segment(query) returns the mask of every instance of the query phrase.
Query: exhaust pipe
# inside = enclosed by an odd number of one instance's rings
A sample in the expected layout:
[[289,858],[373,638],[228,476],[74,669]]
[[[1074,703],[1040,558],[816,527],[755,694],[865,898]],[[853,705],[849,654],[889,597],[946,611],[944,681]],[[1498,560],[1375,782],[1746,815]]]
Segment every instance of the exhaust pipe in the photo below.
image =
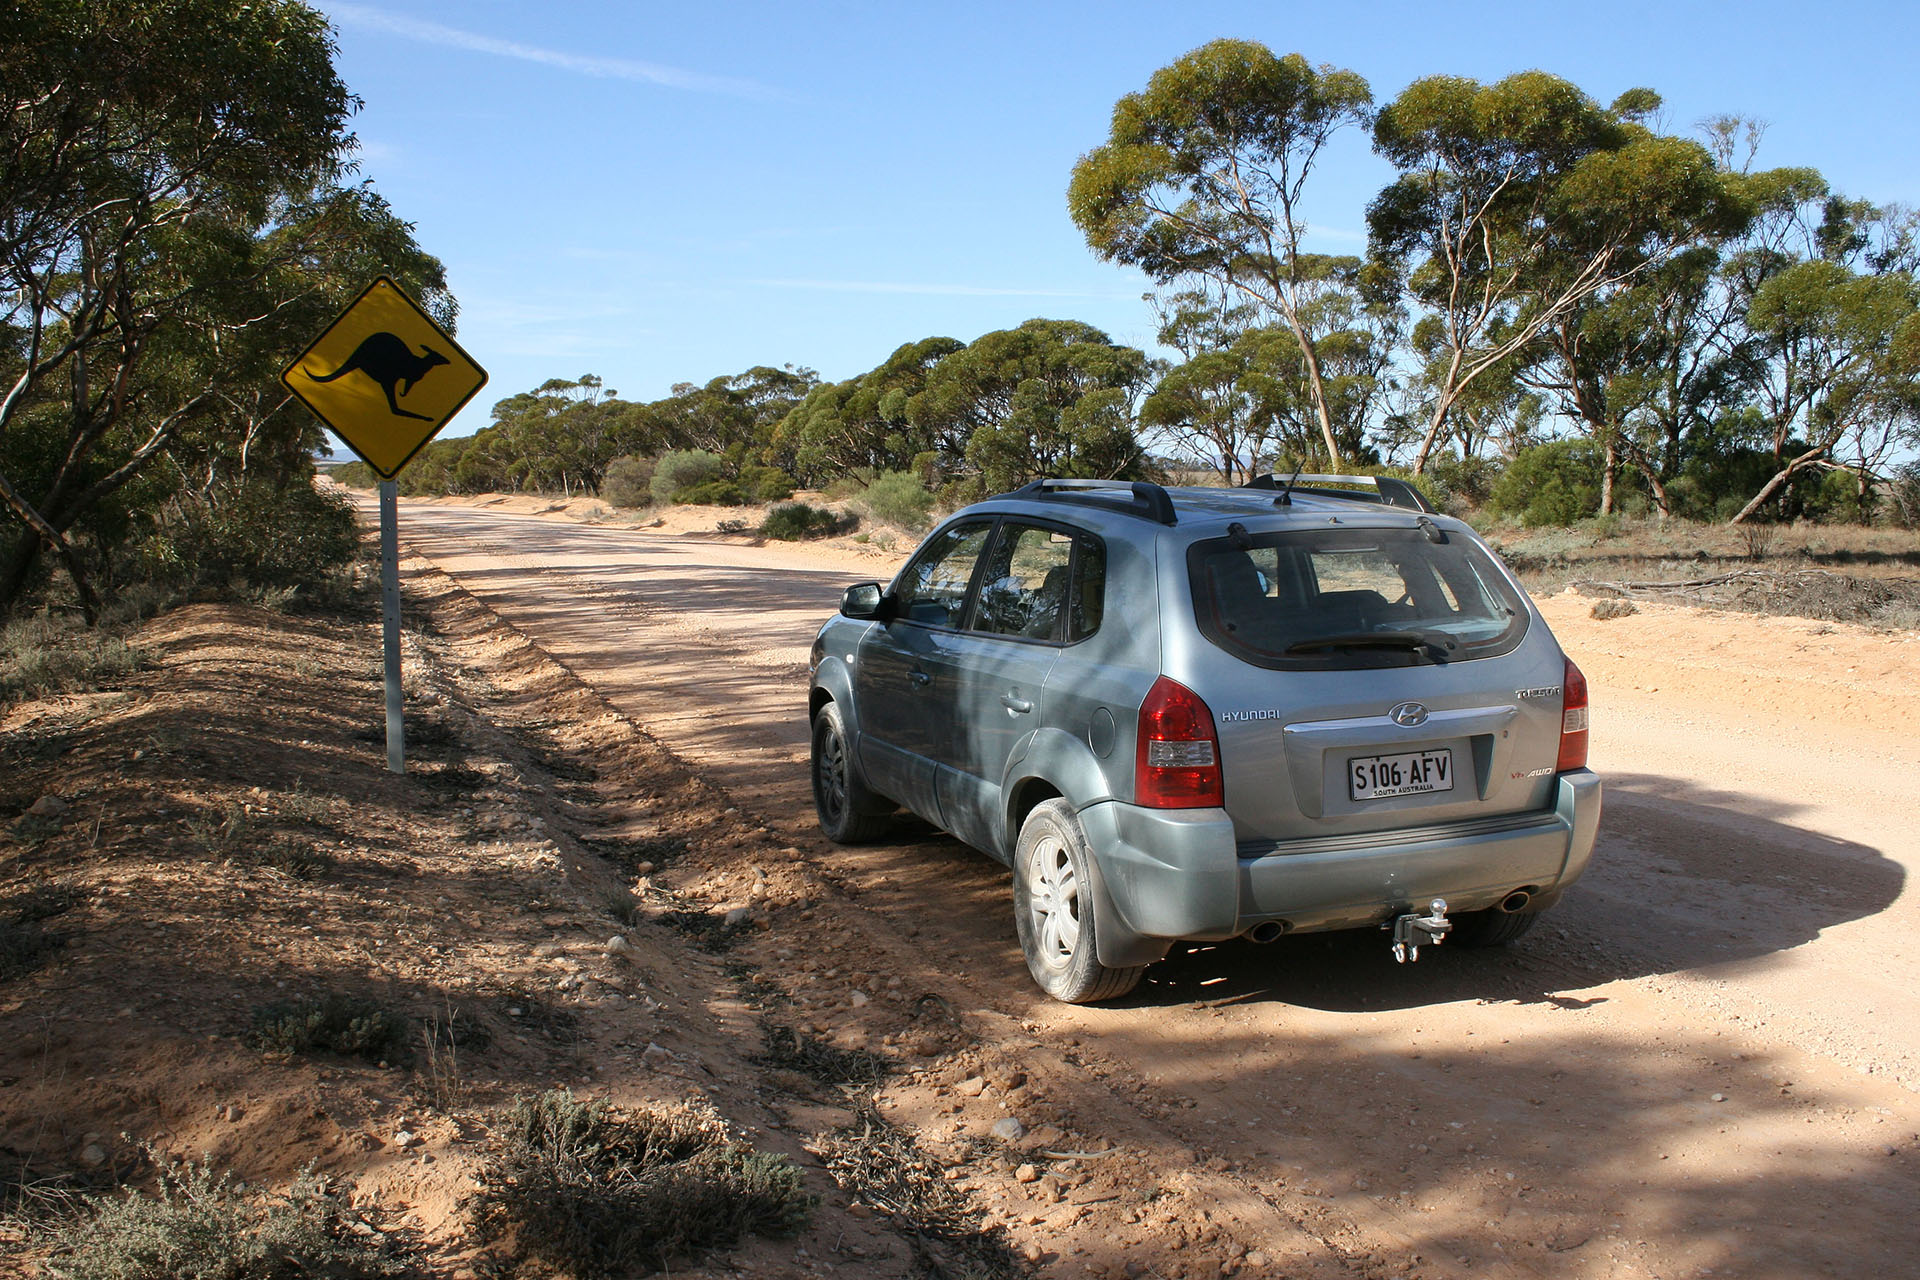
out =
[[1289,926],[1285,921],[1266,921],[1254,926],[1246,935],[1252,942],[1263,944],[1272,943],[1288,932]]
[[1512,914],[1523,912],[1531,902],[1532,894],[1527,889],[1514,890],[1497,904],[1497,909],[1503,913]]

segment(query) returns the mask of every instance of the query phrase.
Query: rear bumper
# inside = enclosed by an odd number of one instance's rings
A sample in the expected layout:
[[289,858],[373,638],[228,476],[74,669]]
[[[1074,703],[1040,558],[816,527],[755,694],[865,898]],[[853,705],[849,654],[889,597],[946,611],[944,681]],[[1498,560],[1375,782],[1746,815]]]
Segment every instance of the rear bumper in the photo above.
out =
[[1516,889],[1527,888],[1537,909],[1547,907],[1582,874],[1592,854],[1601,811],[1601,780],[1582,769],[1558,777],[1554,809],[1441,827],[1246,846],[1235,845],[1232,825],[1223,810],[1155,810],[1117,803],[1096,804],[1078,814],[1097,863],[1096,935],[1101,962],[1117,968],[1158,959],[1174,939],[1215,940],[1233,937],[1265,921],[1280,921],[1293,932],[1373,925],[1439,896],[1454,912],[1489,909]]

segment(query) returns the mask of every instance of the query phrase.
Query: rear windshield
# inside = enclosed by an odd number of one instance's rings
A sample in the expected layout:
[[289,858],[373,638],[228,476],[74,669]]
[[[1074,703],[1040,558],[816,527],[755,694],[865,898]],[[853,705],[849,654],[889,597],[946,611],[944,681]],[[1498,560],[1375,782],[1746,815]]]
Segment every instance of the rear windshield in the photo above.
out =
[[1490,657],[1512,651],[1524,634],[1528,616],[1523,600],[1486,551],[1466,537],[1441,533],[1438,543],[1418,529],[1325,529],[1279,532],[1197,542],[1187,554],[1198,627],[1214,644],[1253,664],[1282,669],[1343,669],[1402,666]]

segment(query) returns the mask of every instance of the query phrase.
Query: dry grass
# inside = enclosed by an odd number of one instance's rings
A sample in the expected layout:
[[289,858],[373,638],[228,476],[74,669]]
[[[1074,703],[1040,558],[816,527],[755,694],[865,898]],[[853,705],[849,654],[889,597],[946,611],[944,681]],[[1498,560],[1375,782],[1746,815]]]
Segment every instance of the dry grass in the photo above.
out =
[[1729,526],[1611,518],[1560,529],[1523,530],[1499,527],[1485,531],[1489,541],[1535,595],[1552,594],[1570,585],[1608,595],[1648,594],[1685,603],[1895,628],[1920,626],[1920,532],[1893,529],[1818,525]]
[[729,1139],[719,1118],[686,1108],[625,1110],[556,1090],[518,1099],[499,1122],[497,1153],[482,1174],[475,1225],[515,1264],[528,1263],[586,1278],[650,1274],[752,1234],[789,1235],[803,1227],[816,1201],[803,1190],[800,1172],[783,1157],[756,1152]]

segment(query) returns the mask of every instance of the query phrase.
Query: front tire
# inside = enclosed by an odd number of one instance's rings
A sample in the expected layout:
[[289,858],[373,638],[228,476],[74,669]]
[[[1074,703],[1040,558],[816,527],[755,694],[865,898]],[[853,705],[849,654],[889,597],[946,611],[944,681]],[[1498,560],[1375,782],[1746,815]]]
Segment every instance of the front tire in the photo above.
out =
[[823,833],[837,844],[858,844],[875,840],[887,830],[889,817],[885,800],[866,788],[857,776],[842,715],[836,703],[827,702],[814,717],[811,744],[811,779],[818,820]]
[[1098,962],[1091,858],[1083,831],[1069,804],[1057,797],[1036,805],[1021,828],[1015,856],[1013,893],[1017,931],[1032,977],[1047,994],[1066,1003],[1086,1003],[1117,998],[1138,984],[1145,966],[1111,969]]

